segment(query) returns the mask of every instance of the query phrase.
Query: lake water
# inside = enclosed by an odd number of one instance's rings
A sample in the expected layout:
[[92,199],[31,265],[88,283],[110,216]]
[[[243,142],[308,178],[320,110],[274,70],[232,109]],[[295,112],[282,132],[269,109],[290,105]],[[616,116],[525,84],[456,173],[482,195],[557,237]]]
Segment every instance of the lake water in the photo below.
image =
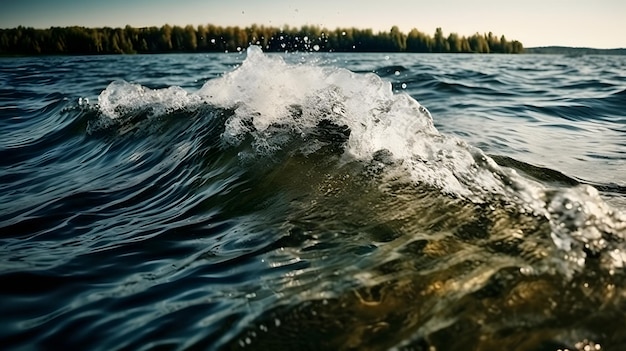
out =
[[349,350],[618,350],[626,342],[626,56],[445,55],[393,54],[265,54],[253,46],[244,54],[217,54],[0,58],[0,343],[5,350]]

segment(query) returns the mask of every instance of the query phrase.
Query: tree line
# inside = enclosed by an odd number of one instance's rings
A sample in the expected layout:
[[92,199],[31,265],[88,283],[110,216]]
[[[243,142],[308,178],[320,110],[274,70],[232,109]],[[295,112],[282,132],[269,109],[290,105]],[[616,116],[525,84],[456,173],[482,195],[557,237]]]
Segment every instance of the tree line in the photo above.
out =
[[524,51],[523,44],[516,40],[510,41],[503,35],[499,37],[490,32],[483,34],[476,33],[468,37],[452,33],[445,36],[441,28],[437,28],[433,36],[415,29],[407,33],[401,32],[397,26],[393,26],[390,31],[374,33],[372,29],[342,28],[331,30],[317,26],[306,25],[299,28],[286,26],[281,28],[255,25],[243,28],[236,26],[221,27],[209,24],[195,27],[190,25],[184,27],[165,25],[158,27],[135,28],[127,25],[123,28],[52,27],[47,29],[37,29],[30,27],[20,27],[9,29],[0,29],[0,55],[115,54],[194,52],[229,52],[240,51],[251,45],[259,45],[266,51],[274,51],[379,52],[452,53],[520,53]]

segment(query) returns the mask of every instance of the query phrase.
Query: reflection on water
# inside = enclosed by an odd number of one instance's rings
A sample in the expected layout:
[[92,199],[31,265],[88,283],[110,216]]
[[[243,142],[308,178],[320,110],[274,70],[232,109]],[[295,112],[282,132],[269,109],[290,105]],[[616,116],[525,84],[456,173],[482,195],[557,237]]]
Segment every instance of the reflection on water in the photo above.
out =
[[0,194],[0,341],[7,349],[115,349],[397,350],[614,350],[625,344],[624,270],[626,237],[623,123],[623,57],[561,58],[534,56],[465,56],[364,54],[266,55],[254,49],[247,55],[174,55],[91,57],[4,58],[0,72]]
[[[279,260],[306,262],[303,268],[285,275],[277,292],[287,298],[262,314],[238,336],[229,347],[235,349],[366,349],[377,350],[398,347],[402,349],[457,349],[471,345],[478,350],[491,350],[503,347],[519,350],[549,350],[574,346],[588,338],[583,346],[602,347],[593,340],[603,339],[610,345],[618,345],[623,339],[619,325],[625,318],[614,313],[623,303],[623,277],[602,268],[599,257],[589,257],[584,271],[572,275],[563,270],[564,253],[553,246],[548,219],[516,212],[511,208],[479,205],[441,195],[431,189],[416,187],[406,179],[380,181],[378,174],[347,167],[337,174],[321,173],[326,178],[313,180],[305,162],[296,162],[298,168],[281,168],[281,187],[308,194],[300,209],[292,209],[289,236],[284,240]],[[302,179],[307,186],[302,189],[288,179]],[[605,323],[612,323],[614,330],[608,330]]]

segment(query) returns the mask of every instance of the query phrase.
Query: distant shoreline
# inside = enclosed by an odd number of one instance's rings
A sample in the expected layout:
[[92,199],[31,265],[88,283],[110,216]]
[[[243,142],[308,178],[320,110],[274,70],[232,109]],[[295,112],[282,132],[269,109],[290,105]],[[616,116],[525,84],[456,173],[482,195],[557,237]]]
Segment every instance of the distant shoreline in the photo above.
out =
[[496,35],[491,32],[462,36],[455,33],[444,34],[440,27],[431,35],[415,29],[403,34],[395,25],[389,31],[375,32],[371,29],[339,28],[332,30],[318,26],[280,27],[252,25],[247,27],[230,26],[224,27],[209,24],[196,26],[169,26],[136,28],[129,26],[123,28],[55,27],[40,29],[29,27],[21,27],[0,30],[0,57],[39,56],[90,55],[143,54],[240,52],[251,45],[257,45],[267,52],[308,52],[417,53],[510,54],[549,54],[574,56],[591,55],[626,55],[626,48],[602,49],[580,47],[548,46],[525,48],[521,42]]
[[525,54],[542,54],[565,55],[577,56],[588,55],[626,55],[626,48],[605,49],[601,49],[585,47],[578,47],[556,46],[544,46],[540,47],[535,47],[525,48],[524,51]]
[[496,35],[491,32],[483,33],[475,33],[469,36],[464,36],[453,33],[445,34],[440,27],[431,35],[415,29],[403,34],[396,25],[388,31],[375,32],[371,29],[349,28],[338,28],[331,30],[323,27],[306,25],[301,27],[279,27],[256,25],[245,27],[232,26],[222,27],[209,24],[195,27],[190,25],[184,27],[176,26],[148,27],[136,28],[129,26],[122,28],[53,27],[46,29],[38,29],[30,27],[20,27],[8,29],[0,29],[0,55],[9,56],[124,54],[240,52],[251,45],[257,45],[267,52],[380,52],[435,53],[484,53],[517,54],[524,52],[523,44],[516,40],[509,40],[503,35]]

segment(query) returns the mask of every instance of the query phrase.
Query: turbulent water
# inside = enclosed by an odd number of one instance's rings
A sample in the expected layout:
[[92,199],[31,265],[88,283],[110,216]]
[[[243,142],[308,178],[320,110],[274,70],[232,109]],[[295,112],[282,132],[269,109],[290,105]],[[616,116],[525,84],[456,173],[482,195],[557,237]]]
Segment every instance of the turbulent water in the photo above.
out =
[[265,54],[253,46],[245,54],[0,58],[0,343],[5,350],[347,350],[621,350],[626,341],[626,57],[602,57],[373,54]]

